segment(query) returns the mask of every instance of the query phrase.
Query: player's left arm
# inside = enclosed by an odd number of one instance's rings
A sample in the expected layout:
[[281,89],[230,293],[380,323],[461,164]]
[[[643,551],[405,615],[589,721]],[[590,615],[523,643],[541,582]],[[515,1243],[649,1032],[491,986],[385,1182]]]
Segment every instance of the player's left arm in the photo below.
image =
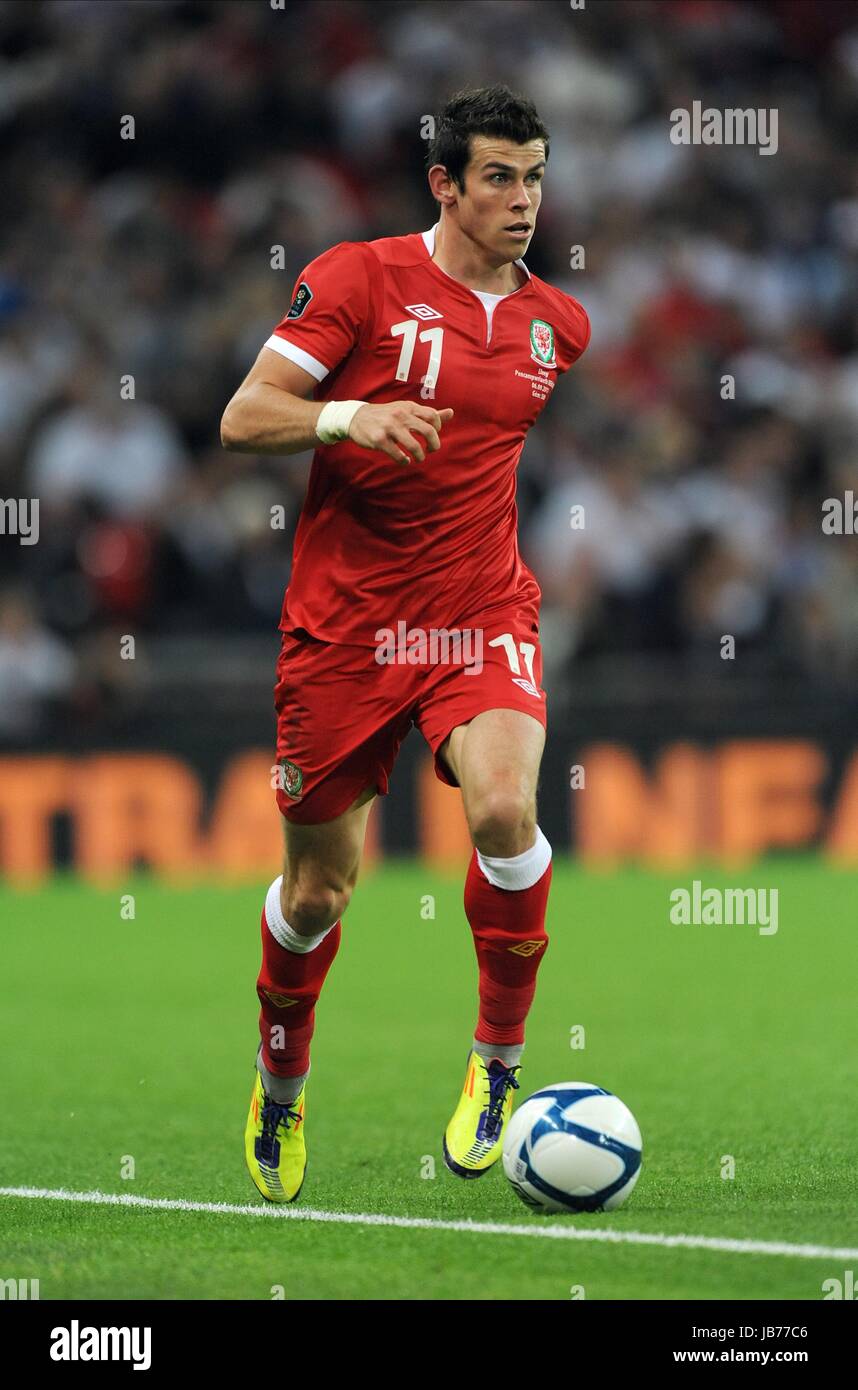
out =
[[579,302],[567,294],[561,293],[561,311],[558,316],[557,349],[558,362],[564,372],[581,357],[589,345],[591,334],[591,324],[587,312]]

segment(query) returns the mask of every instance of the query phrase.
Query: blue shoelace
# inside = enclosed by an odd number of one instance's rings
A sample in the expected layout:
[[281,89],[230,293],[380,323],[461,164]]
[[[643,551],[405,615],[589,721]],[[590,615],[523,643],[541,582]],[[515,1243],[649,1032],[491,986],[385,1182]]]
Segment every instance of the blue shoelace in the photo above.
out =
[[494,1141],[502,1122],[502,1111],[509,1089],[519,1089],[519,1084],[514,1075],[519,1066],[495,1071],[494,1075],[489,1071],[490,1092],[489,1103],[481,1126],[482,1134],[478,1133],[478,1137]]
[[266,1096],[262,1111],[262,1134],[258,1142],[260,1160],[274,1163],[276,1158],[275,1149],[277,1142],[277,1132],[281,1124],[288,1128],[290,1120],[297,1122],[300,1118],[300,1111],[290,1104],[278,1104]]

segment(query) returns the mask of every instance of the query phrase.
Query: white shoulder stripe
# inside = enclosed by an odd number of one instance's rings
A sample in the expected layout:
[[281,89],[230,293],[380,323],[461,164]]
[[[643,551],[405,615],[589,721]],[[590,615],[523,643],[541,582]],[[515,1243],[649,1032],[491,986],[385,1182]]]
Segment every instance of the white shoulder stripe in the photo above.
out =
[[329,369],[324,365],[305,351],[279,336],[273,333],[265,343],[264,346],[277,352],[309,373],[320,383],[329,373]]

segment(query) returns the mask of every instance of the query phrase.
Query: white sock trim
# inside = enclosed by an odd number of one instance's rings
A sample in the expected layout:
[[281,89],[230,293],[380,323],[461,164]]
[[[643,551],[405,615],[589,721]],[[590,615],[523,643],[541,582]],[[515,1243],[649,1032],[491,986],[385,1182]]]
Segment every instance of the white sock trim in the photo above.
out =
[[551,844],[537,825],[534,845],[519,855],[507,858],[485,856],[476,850],[478,864],[484,875],[493,886],[509,891],[520,891],[531,887],[541,879],[551,861],[552,853]]
[[265,1091],[276,1103],[288,1103],[297,1098],[310,1073],[312,1063],[308,1061],[308,1071],[299,1077],[281,1077],[269,1071],[266,1067],[262,1058],[262,1049],[260,1044],[257,1055],[256,1063],[257,1069],[261,1077]]
[[316,948],[336,924],[315,935],[309,936],[298,934],[286,921],[282,912],[280,894],[282,879],[282,874],[271,885],[267,893],[265,905],[266,922],[273,937],[283,948],[298,954],[305,954]]

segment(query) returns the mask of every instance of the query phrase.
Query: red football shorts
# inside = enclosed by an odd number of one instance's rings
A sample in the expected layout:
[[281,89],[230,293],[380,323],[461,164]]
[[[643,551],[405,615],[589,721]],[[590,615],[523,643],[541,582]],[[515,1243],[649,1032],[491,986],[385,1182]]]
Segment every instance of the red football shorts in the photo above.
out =
[[274,702],[277,713],[278,807],[287,820],[308,824],[327,822],[345,812],[368,785],[385,795],[401,741],[415,724],[434,754],[436,775],[451,786],[457,784],[437,753],[451,730],[490,708],[518,709],[546,725],[546,696],[541,687],[542,658],[537,625],[531,609],[518,608],[462,630],[459,639],[429,630],[415,634],[401,624],[385,650],[324,642],[298,627],[283,631]]

